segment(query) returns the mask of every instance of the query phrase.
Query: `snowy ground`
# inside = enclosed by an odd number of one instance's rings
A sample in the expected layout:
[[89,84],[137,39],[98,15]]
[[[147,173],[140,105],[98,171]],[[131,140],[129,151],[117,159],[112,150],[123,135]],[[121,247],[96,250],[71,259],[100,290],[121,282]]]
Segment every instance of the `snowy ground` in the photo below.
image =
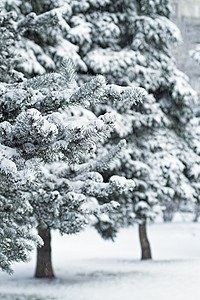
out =
[[152,246],[152,250],[154,261],[141,262],[138,242],[137,227],[132,228],[121,231],[115,243],[103,241],[94,230],[90,229],[75,236],[68,236],[60,237],[58,233],[54,233],[53,238],[53,262],[57,279],[52,281],[33,279],[35,259],[27,264],[19,264],[15,266],[15,274],[10,276],[0,272],[0,300],[45,300],[49,299],[72,300],[200,300],[200,223],[172,223],[170,224],[158,224],[150,225],[148,231]]

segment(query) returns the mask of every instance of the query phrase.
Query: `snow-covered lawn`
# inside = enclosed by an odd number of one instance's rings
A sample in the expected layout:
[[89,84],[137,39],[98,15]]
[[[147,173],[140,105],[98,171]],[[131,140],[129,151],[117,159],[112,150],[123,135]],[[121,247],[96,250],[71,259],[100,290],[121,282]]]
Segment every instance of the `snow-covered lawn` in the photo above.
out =
[[149,236],[152,246],[152,250],[154,261],[141,262],[137,230],[136,226],[132,228],[122,230],[119,235],[115,243],[102,240],[92,228],[75,236],[66,236],[60,237],[58,233],[53,233],[53,264],[57,277],[54,281],[33,279],[34,267],[35,261],[34,256],[30,263],[15,265],[15,275],[10,276],[0,272],[0,300],[45,300],[49,299],[80,300],[200,300],[200,223],[183,223],[157,224],[149,225]]

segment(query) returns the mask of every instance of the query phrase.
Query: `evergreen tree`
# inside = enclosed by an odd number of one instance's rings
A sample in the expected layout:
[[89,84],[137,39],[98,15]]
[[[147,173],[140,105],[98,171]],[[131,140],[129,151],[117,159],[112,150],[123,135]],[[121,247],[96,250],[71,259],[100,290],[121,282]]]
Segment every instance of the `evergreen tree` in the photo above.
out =
[[[190,50],[189,54],[194,61],[198,64],[200,64],[200,49],[199,44],[195,49],[191,50]],[[194,207],[194,222],[197,222],[199,218],[200,214],[200,198],[198,197],[197,196],[196,201]],[[200,111],[199,104],[197,104],[197,106],[195,108],[195,113],[199,121]],[[198,188],[198,183],[196,184],[197,186]]]
[[[145,231],[146,220],[154,218],[160,207],[164,206],[164,213],[166,220],[172,212],[184,203],[194,204],[199,197],[199,189],[198,184],[200,172],[198,137],[196,130],[197,122],[194,118],[192,107],[196,100],[196,96],[189,84],[187,76],[178,70],[174,59],[171,53],[171,47],[180,41],[181,37],[178,28],[169,20],[170,14],[170,7],[168,1],[137,0],[133,1],[108,1],[72,1],[71,5],[73,13],[70,23],[71,27],[68,32],[67,39],[79,47],[79,54],[87,68],[87,72],[81,72],[80,79],[88,78],[88,73],[92,75],[101,73],[107,76],[109,82],[125,85],[138,85],[144,87],[150,94],[143,103],[135,107],[127,107],[119,104],[113,105],[109,103],[93,108],[97,115],[107,111],[116,111],[118,125],[115,129],[111,139],[112,143],[116,143],[121,137],[126,138],[129,147],[124,153],[124,159],[104,174],[105,180],[113,173],[136,179],[136,190],[128,194],[125,203],[132,203],[133,221],[137,221],[139,225],[142,248],[142,258],[150,258],[151,254]],[[126,218],[130,220],[130,206],[126,211],[127,216],[122,209],[122,218],[116,220],[116,215],[111,216],[111,226],[115,231],[120,225],[119,220]],[[102,225],[99,225],[97,230],[101,231]]]
[[[149,243],[145,233],[147,221],[153,219],[160,209],[164,208],[164,216],[167,221],[178,207],[187,203],[194,204],[199,197],[199,153],[198,138],[196,130],[197,122],[194,118],[192,106],[196,99],[196,95],[189,85],[187,76],[178,70],[174,59],[171,54],[171,47],[180,41],[180,33],[174,24],[169,20],[170,14],[169,0],[152,1],[148,0],[109,0],[97,1],[89,0],[75,1],[61,0],[57,3],[50,1],[41,1],[19,1],[17,6],[11,9],[19,10],[23,14],[27,14],[33,11],[37,14],[37,18],[42,19],[44,14],[58,16],[57,26],[49,28],[36,34],[29,30],[24,36],[24,44],[28,43],[26,53],[34,52],[34,59],[39,65],[37,72],[46,68],[54,68],[59,65],[67,51],[72,59],[76,63],[80,82],[86,80],[99,73],[104,74],[109,82],[122,85],[143,86],[149,93],[144,102],[135,107],[125,101],[127,89],[124,90],[124,102],[116,103],[112,101],[113,96],[108,98],[100,105],[93,106],[93,110],[97,116],[107,112],[113,112],[116,116],[116,126],[109,142],[101,152],[109,152],[111,142],[114,146],[122,138],[126,139],[128,146],[122,158],[102,174],[106,182],[114,174],[125,176],[130,179],[134,179],[136,183],[136,189],[121,196],[114,195],[121,204],[120,209],[117,214],[110,214],[106,222],[99,217],[95,226],[102,236],[113,238],[120,227],[130,225],[138,221],[143,251],[142,258],[151,258]],[[30,42],[38,45],[37,51],[31,51]],[[103,203],[108,200],[100,197],[99,204]]]
[[[75,233],[83,228],[91,214],[97,217],[106,211],[116,207],[116,202],[101,206],[95,200],[96,194],[107,195],[112,193],[117,188],[122,191],[134,189],[134,182],[120,177],[111,177],[109,183],[103,183],[102,177],[97,171],[107,165],[120,151],[124,143],[122,142],[107,155],[96,160],[92,159],[96,151],[96,144],[108,135],[113,127],[114,120],[111,114],[105,114],[98,118],[90,112],[90,119],[87,112],[83,110],[77,115],[70,107],[76,105],[82,105],[86,107],[91,104],[111,97],[113,101],[123,101],[124,89],[119,87],[106,85],[105,79],[101,76],[96,77],[87,83],[78,88],[75,82],[75,75],[72,63],[68,60],[60,62],[57,72],[46,74],[26,80],[21,76],[16,77],[19,82],[11,83],[1,83],[0,88],[1,116],[0,125],[1,159],[0,163],[1,179],[1,268],[11,272],[10,265],[13,261],[26,260],[31,247],[31,241],[42,241],[37,237],[31,234],[30,230],[33,225],[37,225],[39,236],[43,239],[44,245],[38,251],[38,263],[36,271],[36,277],[53,277],[54,275],[51,264],[50,233],[51,228],[58,229],[63,233]],[[1,31],[9,33],[1,36],[9,43],[9,39],[13,38],[11,44],[20,50],[20,46],[14,43],[13,31],[17,36],[23,26],[23,33],[38,26],[38,31],[46,16],[38,17],[32,13],[18,20],[13,13],[6,14],[2,13],[1,24]],[[2,77],[10,82],[14,74],[21,75],[10,68],[10,60],[16,58],[4,47],[1,56],[1,60],[6,59],[2,71]],[[61,174],[57,175],[48,167],[41,169],[42,164],[51,162],[55,160],[61,161],[65,161],[65,176]],[[127,99],[132,104],[139,98],[143,97],[143,90],[139,89],[128,88]],[[38,185],[32,183],[37,174]],[[88,206],[89,200],[94,203]],[[71,170],[70,165],[74,166]]]
[[199,64],[200,64],[200,46],[197,46],[196,49],[190,50],[190,52],[189,53],[192,58]]

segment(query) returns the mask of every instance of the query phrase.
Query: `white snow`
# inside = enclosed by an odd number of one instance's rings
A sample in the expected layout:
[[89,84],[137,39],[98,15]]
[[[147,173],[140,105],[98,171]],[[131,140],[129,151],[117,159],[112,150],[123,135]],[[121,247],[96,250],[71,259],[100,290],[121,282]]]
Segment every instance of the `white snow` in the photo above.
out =
[[14,162],[9,159],[5,158],[3,158],[0,163],[0,169],[6,173],[4,174],[9,174],[14,173],[14,175],[17,171],[17,168]]
[[[35,257],[29,264],[16,264],[14,275],[10,276],[2,272],[0,274],[0,299],[21,300],[52,299],[50,298],[69,300],[188,300],[200,300],[200,289],[199,285],[200,275],[200,223],[177,222],[168,224],[159,223],[150,225],[148,231],[151,244],[154,261],[140,262],[140,252],[138,238],[137,226],[127,229],[121,231],[115,243],[102,240],[98,234],[93,229],[89,229],[76,235],[60,237],[58,233],[54,232],[53,237],[53,263],[57,279],[52,281],[48,280],[37,280],[32,278],[34,271]],[[22,298],[12,295],[8,298],[4,298],[4,294],[15,294],[26,295]],[[36,295],[29,299],[28,295]],[[45,298],[36,298],[40,296]]]

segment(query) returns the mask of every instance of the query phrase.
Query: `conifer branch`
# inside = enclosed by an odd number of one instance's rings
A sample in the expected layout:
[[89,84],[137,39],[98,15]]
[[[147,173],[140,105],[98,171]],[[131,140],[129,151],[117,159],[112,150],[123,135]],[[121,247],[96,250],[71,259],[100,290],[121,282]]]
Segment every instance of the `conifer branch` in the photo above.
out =
[[65,79],[66,83],[68,83],[69,84],[74,82],[76,78],[76,70],[75,66],[73,62],[70,58],[66,59],[65,59],[60,62],[58,69],[59,74],[61,74]]
[[105,92],[105,101],[107,98],[113,103],[115,103],[122,102],[127,105],[128,104],[129,106],[142,102],[147,95],[147,91],[146,93],[145,89],[137,87],[123,87],[112,84],[107,86]]
[[101,98],[104,94],[104,91],[106,86],[106,82],[104,77],[100,75],[98,75],[90,81],[82,85],[70,98],[71,103],[80,104],[84,105],[86,107],[90,105],[91,104],[95,104],[96,102],[100,102]]
[[101,157],[96,160],[94,160],[85,164],[81,165],[81,167],[77,169],[73,175],[73,176],[75,179],[77,175],[78,176],[87,172],[99,172],[105,170],[109,168],[111,164],[113,164],[115,160],[119,158],[122,152],[125,148],[126,146],[126,142],[125,140],[121,140],[117,145],[111,148],[107,154]]
[[60,86],[61,88],[63,81],[63,77],[60,75],[62,74],[54,73],[48,73],[46,74],[37,76],[33,78],[29,79],[25,81],[21,84],[22,88],[28,89],[26,88],[31,88],[35,90],[44,89],[46,88],[51,89],[60,89]]

